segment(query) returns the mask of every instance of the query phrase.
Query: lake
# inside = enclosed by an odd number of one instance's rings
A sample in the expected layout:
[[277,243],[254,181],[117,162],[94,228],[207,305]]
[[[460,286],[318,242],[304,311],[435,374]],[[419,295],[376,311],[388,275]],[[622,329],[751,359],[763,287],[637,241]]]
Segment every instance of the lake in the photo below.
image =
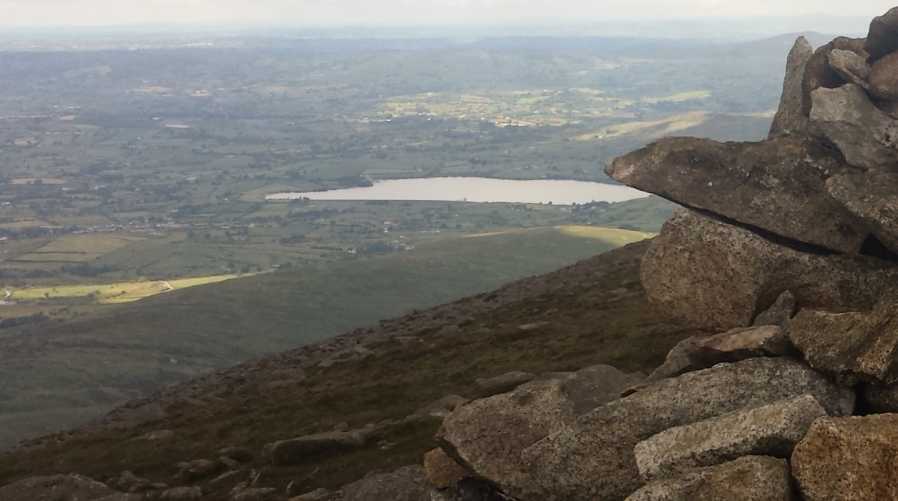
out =
[[647,197],[646,193],[628,187],[594,182],[563,180],[515,180],[469,177],[439,177],[433,178],[404,179],[376,181],[373,186],[303,193],[291,192],[266,195],[266,200],[279,201],[307,198],[314,200],[350,200],[459,201],[489,203],[536,203],[566,205],[603,201],[608,202],[619,202]]

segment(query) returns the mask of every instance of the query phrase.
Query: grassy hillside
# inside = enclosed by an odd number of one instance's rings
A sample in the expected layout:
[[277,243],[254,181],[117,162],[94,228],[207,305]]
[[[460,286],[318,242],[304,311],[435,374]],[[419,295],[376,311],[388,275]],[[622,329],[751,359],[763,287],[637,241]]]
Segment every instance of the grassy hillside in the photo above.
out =
[[[0,458],[0,484],[22,476],[58,472],[77,472],[104,480],[126,469],[157,481],[172,482],[177,461],[215,456],[215,451],[226,446],[244,446],[257,453],[251,467],[262,473],[259,485],[275,487],[281,492],[292,481],[298,492],[342,485],[376,469],[387,470],[419,461],[424,451],[434,446],[433,436],[437,423],[424,419],[389,426],[371,446],[343,454],[310,458],[306,463],[279,468],[267,463],[260,451],[271,441],[330,430],[342,422],[356,428],[387,419],[400,420],[426,404],[451,393],[473,397],[475,379],[520,369],[537,373],[578,369],[596,363],[609,363],[629,372],[647,371],[659,364],[673,343],[695,333],[650,307],[638,279],[638,265],[647,246],[641,242],[589,259],[551,274],[526,279],[491,292],[385,322],[381,326],[342,336],[326,344],[299,349],[251,362],[168,389],[151,398],[117,411],[105,425],[42,441],[43,445]],[[497,253],[508,245],[518,245],[532,252],[539,247],[532,238],[504,238],[493,241]],[[368,356],[332,365],[319,363],[336,352],[363,349]],[[208,500],[224,499],[238,477],[229,482],[205,486]],[[167,441],[146,441],[137,438],[155,430],[170,430],[175,438]],[[545,231],[538,239],[559,241]],[[463,248],[477,238],[455,243]],[[414,267],[414,258],[405,263]]]
[[10,446],[16,439],[78,424],[121,401],[143,395],[161,385],[176,382],[267,353],[285,350],[402,314],[494,288],[527,275],[543,273],[624,244],[645,238],[647,233],[590,228],[566,227],[496,232],[476,238],[438,237],[412,250],[373,259],[344,261],[288,272],[271,273],[162,294],[131,304],[100,306],[72,320],[56,320],[0,331],[0,428],[0,446]]

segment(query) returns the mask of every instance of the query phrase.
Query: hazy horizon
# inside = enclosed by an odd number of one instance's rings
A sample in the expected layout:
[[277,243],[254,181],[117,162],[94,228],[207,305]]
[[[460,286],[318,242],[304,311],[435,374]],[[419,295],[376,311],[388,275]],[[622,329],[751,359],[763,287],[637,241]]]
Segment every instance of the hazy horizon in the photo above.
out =
[[610,0],[598,2],[585,0],[306,0],[148,0],[137,4],[105,0],[0,0],[0,8],[6,14],[0,22],[2,28],[89,27],[152,25],[251,26],[266,25],[329,27],[352,26],[381,27],[517,25],[528,24],[545,25],[644,20],[649,21],[680,21],[751,17],[793,17],[819,20],[826,17],[847,18],[869,18],[884,12],[894,5],[894,0],[876,0],[846,5],[832,0],[798,0],[786,3],[774,0],[761,0],[751,3],[722,0]]

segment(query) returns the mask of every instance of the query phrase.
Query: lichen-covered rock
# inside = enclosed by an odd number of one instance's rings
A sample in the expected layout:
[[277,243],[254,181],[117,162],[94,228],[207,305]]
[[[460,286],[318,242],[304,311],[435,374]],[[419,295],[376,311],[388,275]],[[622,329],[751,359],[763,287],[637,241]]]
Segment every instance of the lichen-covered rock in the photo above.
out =
[[31,477],[0,487],[0,500],[7,501],[76,501],[97,499],[117,493],[104,484],[87,477],[71,474],[73,475],[60,475]]
[[864,174],[846,175],[835,176],[827,180],[827,189],[829,194],[860,219],[872,232],[877,238],[879,242],[893,252],[898,253],[898,173],[869,172]]
[[790,323],[788,330],[789,338],[813,368],[831,375],[848,384],[864,381],[888,385],[898,382],[898,298],[886,296],[873,311],[861,311],[836,313],[814,310],[802,310]]
[[687,372],[711,367],[719,363],[734,362],[750,358],[766,356],[781,356],[789,354],[793,350],[782,328],[772,325],[757,327],[739,328],[709,337],[690,337],[677,344],[668,355],[664,364],[656,369],[648,378],[652,381],[675,376]]
[[424,470],[421,466],[407,466],[390,473],[370,475],[360,480],[342,487],[342,501],[369,501],[380,500],[403,501],[430,501],[430,488],[427,483]]
[[740,410],[714,418],[665,430],[637,444],[634,453],[641,477],[648,481],[675,476],[697,467],[711,466],[733,460],[745,455],[761,455],[788,458],[796,444],[802,439],[811,425],[817,418],[826,416],[826,413],[813,396],[806,395],[793,399],[777,402],[759,407]]
[[792,291],[800,306],[838,309],[871,308],[888,285],[896,281],[898,271],[887,263],[876,259],[826,255],[800,251],[765,238],[750,230],[717,221],[685,210],[677,214],[666,223],[660,235],[653,240],[642,262],[641,278],[649,300],[662,309],[685,320],[693,326],[717,332],[751,325],[757,313],[766,310],[784,290]]
[[898,172],[898,121],[876,107],[862,88],[853,84],[847,84],[835,89],[821,88],[812,92],[812,109],[810,115],[810,126],[814,133],[826,138],[838,147],[848,163],[854,166],[869,170],[879,170],[887,172]]
[[830,67],[846,81],[860,86],[866,89],[870,86],[867,81],[869,79],[872,69],[864,57],[854,52],[847,50],[834,49],[828,55],[828,60]]
[[770,132],[770,137],[801,132],[806,129],[808,117],[807,112],[810,108],[810,102],[806,103],[806,97],[803,91],[802,84],[807,63],[814,54],[814,50],[805,37],[799,37],[788,55],[783,90],[778,110],[773,121]]
[[771,457],[757,456],[746,456],[730,462],[689,472],[677,478],[661,480],[650,483],[628,497],[626,501],[792,501],[796,498],[792,491],[789,467],[785,460]]
[[884,57],[875,63],[869,76],[869,91],[876,97],[883,100],[898,100],[898,51]]
[[459,409],[444,420],[438,438],[451,455],[476,474],[497,484],[507,491],[522,494],[529,494],[529,477],[520,457],[522,451],[550,433],[573,421],[576,416],[573,402],[566,396],[561,380],[548,380],[529,383],[511,392],[475,401]]
[[524,450],[522,458],[528,470],[534,499],[545,501],[585,501],[622,499],[640,487],[641,482],[632,450],[637,443],[667,429],[708,419],[741,409],[756,407],[809,394],[814,396],[829,415],[846,415],[852,412],[854,405],[854,391],[837,387],[823,376],[798,362],[783,358],[757,358],[691,373],[654,383],[625,398],[611,402],[581,417],[574,423],[561,429]]
[[791,458],[792,472],[797,481],[804,501],[861,501],[898,499],[898,483],[895,476],[895,466],[898,461],[898,414],[882,414],[863,417],[821,418],[814,423],[806,436],[795,449]]
[[625,389],[641,379],[639,375],[628,375],[608,365],[597,365],[569,374],[561,374],[554,378],[535,381],[519,387],[514,391],[475,401],[458,409],[444,420],[438,438],[450,456],[478,476],[489,480],[514,496],[526,499],[532,495],[529,475],[521,459],[521,451],[550,433],[574,422],[576,417],[614,399]]
[[616,159],[607,169],[608,175],[629,186],[658,195],[691,208],[707,211],[739,223],[759,228],[782,237],[847,253],[859,253],[867,235],[858,219],[841,205],[826,195],[826,180],[828,176],[848,170],[847,166],[832,154],[832,150],[818,142],[801,136],[790,136],[757,143],[720,143],[709,139],[683,138],[664,139],[639,150]]
[[898,51],[898,7],[895,7],[883,15],[875,18],[871,23],[868,35],[866,39],[865,48],[869,54],[871,62],[874,62],[893,52]]
[[795,295],[790,291],[784,291],[768,309],[758,315],[753,322],[753,326],[761,326],[774,325],[782,327],[786,325],[796,312],[797,308]]
[[464,478],[471,476],[471,473],[461,466],[441,449],[437,448],[432,450],[425,454],[423,461],[423,465],[428,482],[436,488],[443,489],[453,487]]
[[844,50],[853,52],[866,59],[869,55],[865,48],[865,40],[842,37],[838,37],[830,42],[816,49],[806,65],[802,87],[805,107],[803,116],[808,116],[811,110],[811,104],[810,95],[816,90],[822,88],[836,88],[847,83],[830,64],[829,55],[834,50]]

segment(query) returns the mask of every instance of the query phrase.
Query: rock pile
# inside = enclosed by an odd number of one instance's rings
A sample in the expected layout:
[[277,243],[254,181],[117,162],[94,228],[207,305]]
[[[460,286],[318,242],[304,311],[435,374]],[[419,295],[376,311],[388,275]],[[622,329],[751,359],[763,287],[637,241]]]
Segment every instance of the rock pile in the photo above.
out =
[[[642,282],[652,302],[717,335],[683,340],[648,379],[622,388],[621,396],[576,405],[560,380],[536,380],[513,391],[468,403],[447,416],[438,436],[443,454],[431,453],[430,465],[441,464],[429,477],[439,479],[441,471],[482,481],[495,488],[491,498],[522,501],[823,500],[898,499],[894,467],[898,450],[898,406],[898,12],[898,7],[873,21],[867,39],[838,38],[815,50],[801,37],[789,55],[782,102],[767,140],[755,143],[725,143],[689,138],[665,139],[614,161],[607,173],[627,185],[662,196],[687,207],[667,224],[642,262]],[[469,499],[452,490],[451,482],[433,483],[447,499]]]

